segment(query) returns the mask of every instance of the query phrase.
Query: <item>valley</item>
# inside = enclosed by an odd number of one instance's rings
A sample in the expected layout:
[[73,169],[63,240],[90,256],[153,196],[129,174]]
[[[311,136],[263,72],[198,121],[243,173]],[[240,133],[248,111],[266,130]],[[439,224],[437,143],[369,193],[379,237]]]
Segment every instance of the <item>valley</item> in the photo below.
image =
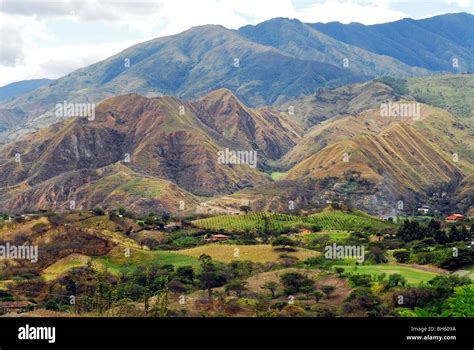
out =
[[[473,317],[473,309],[457,307],[473,296],[474,236],[474,77],[472,65],[474,16],[466,12],[415,20],[405,19],[383,24],[305,23],[297,19],[275,18],[231,30],[219,25],[196,26],[179,33],[146,41],[56,79],[24,80],[0,88],[0,316],[121,317]],[[37,249],[38,260],[9,256],[10,249]],[[58,106],[87,107],[88,113],[69,113]],[[451,65],[452,56],[462,64]]]

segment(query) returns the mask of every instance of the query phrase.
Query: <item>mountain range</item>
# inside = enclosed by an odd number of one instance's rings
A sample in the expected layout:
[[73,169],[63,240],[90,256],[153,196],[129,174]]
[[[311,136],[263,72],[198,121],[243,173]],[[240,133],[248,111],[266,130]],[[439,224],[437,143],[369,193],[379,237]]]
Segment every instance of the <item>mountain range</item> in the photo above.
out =
[[[462,181],[474,172],[474,127],[472,120],[454,115],[443,109],[421,103],[419,119],[381,116],[376,99],[362,107],[367,96],[378,96],[399,103],[418,103],[412,96],[399,94],[390,86],[380,80],[318,93],[323,96],[330,94],[341,97],[341,91],[352,91],[338,102],[334,99],[333,113],[325,120],[305,129],[300,119],[273,108],[250,108],[227,89],[216,90],[194,101],[186,102],[171,96],[148,98],[135,94],[120,95],[101,102],[97,107],[94,121],[81,117],[64,120],[0,148],[0,210],[11,212],[33,211],[40,209],[66,210],[73,200],[75,205],[88,208],[96,206],[112,208],[124,205],[138,212],[146,213],[150,211],[177,212],[181,209],[204,211],[200,203],[212,197],[206,208],[227,207],[230,200],[237,207],[248,201],[272,203],[279,208],[291,199],[290,195],[316,195],[305,184],[334,178],[329,187],[322,185],[321,191],[344,186],[347,181],[353,181],[356,187],[367,187],[357,195],[351,194],[351,200],[358,201],[360,195],[366,199],[364,209],[371,212],[382,212],[387,209],[376,202],[394,203],[401,199],[413,205],[420,196],[428,196],[433,187],[451,183],[460,184],[461,192],[469,193],[468,182]],[[253,151],[259,156],[256,168],[246,164],[221,164],[217,153],[225,149]],[[277,182],[269,176],[275,167],[288,170]],[[321,97],[303,97],[305,107],[311,100],[319,110]],[[464,75],[465,81],[474,80],[474,76]],[[315,199],[303,198],[303,202],[312,203]],[[463,198],[457,198],[466,205],[471,205]]]
[[[408,209],[429,201],[436,191],[449,191],[451,204],[463,212],[472,208],[472,176],[474,169],[474,75],[465,73],[473,67],[464,65],[451,75],[450,56],[467,63],[473,52],[471,32],[474,16],[462,13],[439,16],[417,21],[407,19],[382,25],[305,24],[297,20],[279,18],[234,30],[212,25],[192,28],[185,32],[136,45],[114,56],[0,103],[0,142],[4,143],[0,148],[0,211],[16,213],[41,210],[63,210],[94,207],[115,208],[123,206],[136,212],[203,213],[235,211],[247,204],[257,210],[287,211],[289,201],[296,203],[298,209],[324,206],[333,201],[349,201],[357,207],[374,214],[391,215],[398,210],[395,204],[402,201]],[[70,103],[96,103],[94,118],[57,116],[55,106],[63,101]],[[231,150],[256,154],[256,164],[226,164],[220,160],[219,153]],[[419,116],[382,115],[381,108],[386,103],[416,106]],[[433,43],[444,51],[436,52],[429,47]]]
[[[403,20],[377,26],[365,26],[357,24],[307,24],[295,19],[277,18],[252,26],[245,26],[237,30],[231,30],[215,25],[195,27],[176,35],[154,39],[131,47],[105,60],[77,70],[49,84],[0,104],[0,120],[9,120],[0,136],[0,143],[14,140],[22,135],[58,121],[53,112],[55,104],[65,101],[76,103],[95,103],[112,96],[132,92],[148,97],[172,95],[188,100],[197,98],[219,88],[229,88],[245,103],[253,107],[274,104],[280,104],[313,92],[322,87],[333,87],[370,80],[378,76],[389,75],[402,77],[426,75],[444,71],[458,72],[472,70],[472,44],[474,16],[466,13],[439,16],[423,20]],[[458,59],[458,68],[453,67],[452,58]]]

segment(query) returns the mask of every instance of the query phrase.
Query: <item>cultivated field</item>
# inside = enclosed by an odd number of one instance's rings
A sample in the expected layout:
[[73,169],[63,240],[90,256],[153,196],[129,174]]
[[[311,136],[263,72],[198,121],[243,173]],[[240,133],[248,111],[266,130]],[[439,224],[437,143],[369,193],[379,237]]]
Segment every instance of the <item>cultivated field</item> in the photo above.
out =
[[315,225],[324,230],[355,231],[381,230],[394,229],[395,225],[375,217],[371,216],[360,211],[346,212],[331,210],[326,210],[322,212],[307,216],[296,216],[283,214],[263,213],[251,213],[244,215],[224,215],[204,219],[196,220],[192,222],[195,226],[206,229],[240,232],[248,231],[253,232],[264,229],[266,218],[269,229],[279,232],[292,227],[300,225]]
[[202,254],[206,254],[212,257],[213,260],[224,262],[230,262],[235,260],[239,260],[243,261],[248,260],[259,263],[270,262],[277,262],[281,254],[286,254],[295,257],[302,261],[320,254],[318,252],[299,248],[292,252],[283,251],[276,249],[269,245],[265,245],[261,244],[257,245],[235,245],[214,243],[216,244],[212,244],[179,251],[179,254],[191,257],[198,257]]
[[408,284],[413,285],[417,285],[422,282],[426,282],[425,283],[438,275],[437,273],[422,270],[409,267],[391,264],[382,264],[378,265],[370,265],[348,266],[334,266],[337,267],[344,268],[345,271],[351,273],[360,274],[379,275],[385,273],[387,276],[393,274],[400,274],[406,278]]

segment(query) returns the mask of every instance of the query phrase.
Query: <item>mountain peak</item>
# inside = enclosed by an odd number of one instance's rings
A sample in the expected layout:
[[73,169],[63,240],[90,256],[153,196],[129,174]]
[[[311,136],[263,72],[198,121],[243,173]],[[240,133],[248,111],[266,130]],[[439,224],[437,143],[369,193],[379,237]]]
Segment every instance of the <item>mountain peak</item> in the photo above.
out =
[[240,103],[239,99],[238,99],[232,91],[227,88],[223,87],[212,91],[200,99],[201,100],[225,100],[234,99]]

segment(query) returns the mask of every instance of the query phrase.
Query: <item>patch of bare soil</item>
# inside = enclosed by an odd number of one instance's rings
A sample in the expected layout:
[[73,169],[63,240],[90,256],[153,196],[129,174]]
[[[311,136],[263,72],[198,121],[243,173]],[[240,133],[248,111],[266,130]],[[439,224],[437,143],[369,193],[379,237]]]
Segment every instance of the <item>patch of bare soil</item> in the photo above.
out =
[[338,306],[343,304],[344,300],[349,296],[352,290],[348,283],[347,279],[340,278],[336,275],[329,275],[331,276],[326,276],[320,279],[316,282],[316,286],[319,290],[319,288],[324,285],[330,285],[335,287],[334,293],[331,293],[329,298],[322,298],[320,301],[321,304],[326,305]]

